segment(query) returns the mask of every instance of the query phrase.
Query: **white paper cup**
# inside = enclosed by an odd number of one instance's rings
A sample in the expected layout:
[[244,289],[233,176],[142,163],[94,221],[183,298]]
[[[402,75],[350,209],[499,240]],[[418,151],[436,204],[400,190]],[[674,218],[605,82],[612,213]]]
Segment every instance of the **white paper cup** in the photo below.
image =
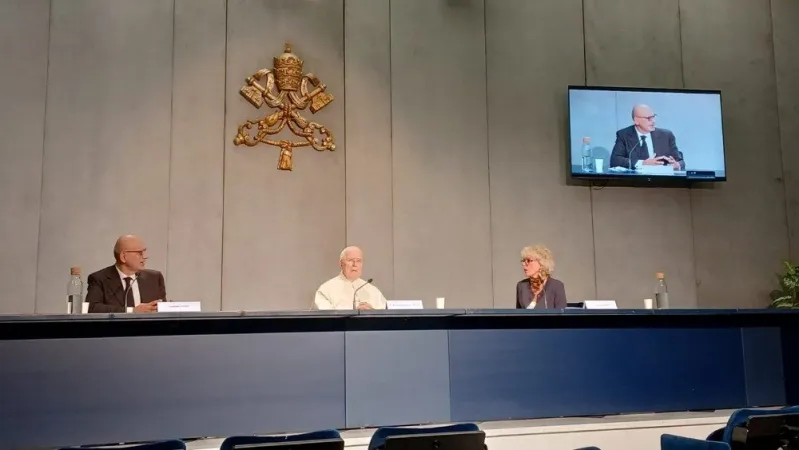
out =
[[644,299],[644,305],[645,309],[653,309],[653,300],[651,299]]
[[602,159],[595,159],[594,161],[596,174],[597,173],[603,173],[604,171],[604,160]]
[[127,313],[132,313],[134,309],[133,307],[127,307],[126,310]]
[[440,297],[436,298],[436,308],[439,309],[444,309],[445,307],[445,298],[443,297]]

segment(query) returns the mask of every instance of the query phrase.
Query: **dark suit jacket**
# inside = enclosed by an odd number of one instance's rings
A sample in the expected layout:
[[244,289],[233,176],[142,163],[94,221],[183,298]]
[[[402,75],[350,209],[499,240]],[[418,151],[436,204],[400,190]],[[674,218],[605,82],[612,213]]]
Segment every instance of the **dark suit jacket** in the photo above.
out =
[[[559,280],[549,277],[545,284],[542,292],[534,309],[562,309],[567,307],[567,301],[564,284]],[[533,299],[529,277],[517,282],[516,309],[526,309]]]
[[[637,161],[646,159],[648,155],[640,145],[637,133],[634,126],[630,126],[616,132],[616,140],[611,154],[610,163],[610,167],[617,167],[634,168]],[[683,154],[679,151],[674,134],[670,130],[658,128],[650,133],[650,139],[647,139],[647,144],[650,150],[654,147],[654,152],[655,156],[670,156],[680,163],[680,170],[685,170],[685,163],[683,159]]]
[[[86,300],[89,304],[89,313],[126,312],[124,300],[124,286],[116,267],[112,265],[89,275],[87,282],[88,286]],[[147,303],[157,299],[167,301],[164,278],[161,272],[146,269],[139,272],[136,283],[140,292],[141,303]]]

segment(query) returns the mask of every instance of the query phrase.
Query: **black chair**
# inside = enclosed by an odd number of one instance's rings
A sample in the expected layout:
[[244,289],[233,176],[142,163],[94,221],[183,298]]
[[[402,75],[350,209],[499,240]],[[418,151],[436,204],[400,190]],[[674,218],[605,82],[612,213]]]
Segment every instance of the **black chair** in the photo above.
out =
[[166,440],[147,443],[142,443],[130,445],[111,445],[89,446],[65,447],[59,450],[97,450],[106,449],[110,450],[114,449],[127,450],[186,450],[186,446],[184,442],[180,440]]
[[[449,446],[454,446],[458,448],[468,448],[477,447],[481,450],[485,450],[485,435],[476,424],[470,423],[421,428],[417,427],[383,427],[376,430],[369,443],[368,450],[390,450],[394,448],[402,450],[410,450],[420,447],[428,447],[434,443],[436,448],[440,447],[444,450]],[[425,439],[431,440],[429,444],[424,443]]]
[[717,442],[666,434],[661,435],[661,450],[730,450],[730,445],[723,442]]
[[258,449],[260,443],[265,447],[282,447],[286,446],[295,447],[299,447],[330,450],[335,449],[343,450],[344,442],[340,434],[337,430],[321,430],[307,433],[272,436],[232,436],[225,439],[220,446],[220,450],[236,450],[248,448]]
[[789,406],[784,408],[774,409],[752,409],[746,408],[737,410],[732,413],[725,427],[714,431],[708,436],[707,440],[712,441],[724,442],[728,444],[732,443],[732,437],[733,429],[743,425],[752,417],[764,415],[781,414],[794,414],[799,413],[799,406]]

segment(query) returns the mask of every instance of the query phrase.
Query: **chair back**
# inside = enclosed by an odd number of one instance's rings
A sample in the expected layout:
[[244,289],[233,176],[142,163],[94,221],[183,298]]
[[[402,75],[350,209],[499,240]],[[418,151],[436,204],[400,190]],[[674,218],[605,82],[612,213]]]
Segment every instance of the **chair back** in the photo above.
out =
[[471,423],[458,424],[443,426],[419,428],[421,427],[386,427],[378,428],[374,433],[369,443],[368,450],[376,450],[385,446],[386,438],[394,436],[421,435],[428,434],[471,432],[480,431],[478,425]]
[[340,441],[343,448],[343,441],[339,432],[331,429],[332,430],[322,430],[305,433],[286,435],[264,436],[232,436],[224,439],[220,446],[220,450],[232,450],[237,446],[260,444],[269,444],[296,443],[308,441],[325,441],[336,440]]
[[186,446],[184,442],[180,440],[166,440],[164,441],[159,441],[129,445],[111,445],[89,446],[67,447],[62,448],[59,450],[112,450],[116,449],[123,450],[186,450]]
[[661,450],[730,450],[730,445],[724,442],[717,442],[697,439],[673,435],[667,434],[663,434],[661,437]]
[[708,436],[708,440],[719,441],[724,442],[728,444],[732,442],[732,433],[734,428],[745,425],[749,418],[755,416],[777,414],[794,414],[799,413],[799,406],[790,406],[788,407],[773,409],[752,409],[746,408],[737,410],[732,413],[725,427],[712,433]]

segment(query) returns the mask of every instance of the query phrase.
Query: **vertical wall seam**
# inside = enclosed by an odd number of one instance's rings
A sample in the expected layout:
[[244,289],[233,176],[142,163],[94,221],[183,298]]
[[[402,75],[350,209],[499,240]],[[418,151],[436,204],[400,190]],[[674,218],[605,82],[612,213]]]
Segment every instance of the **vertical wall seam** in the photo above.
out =
[[221,181],[222,197],[222,208],[220,250],[220,277],[219,300],[219,309],[223,312],[224,274],[225,267],[224,260],[225,213],[226,164],[225,143],[225,129],[226,119],[228,111],[227,106],[227,79],[228,57],[228,48],[229,34],[228,30],[229,24],[229,0],[225,0],[225,31],[224,36],[225,42],[223,62],[223,104],[222,127],[222,143],[221,147],[222,155],[222,163],[221,167],[222,173]]
[[44,102],[42,126],[42,133],[43,139],[42,144],[40,178],[40,192],[36,249],[36,268],[34,271],[34,280],[33,313],[38,312],[38,278],[39,264],[42,249],[40,244],[42,239],[41,233],[44,192],[45,172],[45,154],[47,138],[47,116],[49,92],[51,32],[52,18],[52,0],[50,0],[48,7],[46,63],[45,72]]
[[174,117],[175,81],[176,33],[175,29],[176,23],[176,4],[178,0],[172,0],[172,33],[171,66],[171,85],[170,108],[169,150],[169,162],[167,188],[167,222],[166,227],[167,237],[165,247],[166,256],[165,261],[165,277],[168,281],[169,272],[170,250],[169,252],[171,237],[171,218],[172,214],[171,205],[174,161],[173,160],[174,126],[175,122]]
[[[690,183],[687,188],[688,192],[689,208],[688,214],[691,237],[691,260],[693,264],[693,269],[694,279],[693,286],[695,305],[683,305],[686,307],[699,307],[699,277],[697,261],[695,223],[693,212],[693,191]],[[680,54],[681,86],[684,90],[686,88],[685,77],[684,52],[684,45],[682,37],[682,18],[681,11],[682,0],[677,3],[679,42]]]
[[784,215],[788,248],[787,255],[789,261],[792,257],[792,244],[788,195],[784,156],[785,150],[783,146],[782,135],[782,128],[781,124],[782,120],[780,113],[779,88],[779,80],[777,74],[777,66],[776,39],[774,25],[774,15],[773,0],[769,1],[769,19],[771,39],[772,60],[772,66],[775,83],[775,105],[778,120],[776,120],[778,145],[780,160],[780,172],[781,176],[784,208]]
[[[599,298],[598,284],[597,267],[596,233],[595,229],[593,189],[592,183],[589,183],[588,189],[589,193],[589,208],[591,220],[592,249],[593,273],[594,277],[595,297]],[[584,85],[588,86],[588,72],[587,49],[586,37],[585,16],[585,0],[581,0],[581,7],[582,32],[583,40],[584,79]]]
[[485,102],[486,140],[487,175],[489,224],[488,222],[489,234],[489,250],[490,272],[492,306],[496,309],[495,277],[493,253],[494,248],[493,231],[493,213],[491,191],[491,168],[490,145],[489,97],[488,54],[488,41],[487,37],[488,33],[487,24],[487,2],[490,0],[483,0],[484,52],[484,76],[485,94],[484,98]]
[[348,149],[347,142],[347,80],[347,61],[346,57],[347,49],[347,33],[346,29],[347,23],[347,10],[346,6],[347,0],[342,0],[342,55],[343,95],[344,105],[343,112],[344,144],[343,148],[344,152],[344,226],[344,245],[340,248],[344,248],[350,244],[348,229],[349,218],[348,213],[348,192],[347,187],[348,183],[347,172]]
[[396,277],[396,272],[395,223],[396,219],[395,206],[395,190],[394,163],[393,142],[394,144],[393,133],[394,129],[393,112],[393,66],[392,25],[391,0],[388,0],[388,32],[389,36],[388,43],[389,69],[389,122],[390,120],[389,139],[391,168],[390,172],[391,196],[391,228],[392,274],[392,289],[393,297],[397,297],[396,290],[397,286]]

